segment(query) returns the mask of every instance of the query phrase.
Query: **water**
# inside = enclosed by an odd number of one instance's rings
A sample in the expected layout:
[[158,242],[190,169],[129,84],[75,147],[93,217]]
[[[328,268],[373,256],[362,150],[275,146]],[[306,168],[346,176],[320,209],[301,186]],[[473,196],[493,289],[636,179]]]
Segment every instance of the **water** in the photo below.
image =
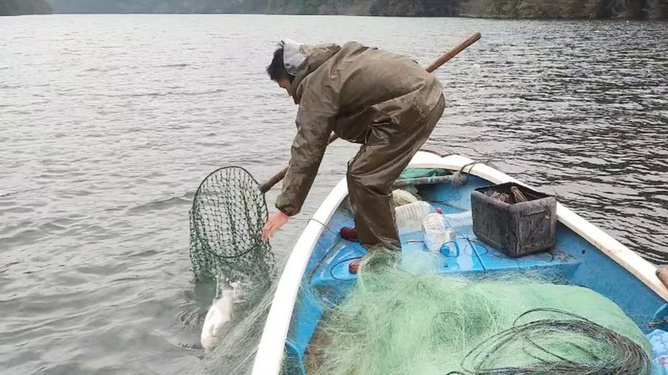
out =
[[[668,27],[663,23],[497,21],[492,20],[265,16],[53,16],[0,18],[0,312],[0,374],[86,374],[90,373],[175,374],[198,365],[202,352],[194,347],[208,302],[193,287],[188,254],[188,205],[200,181],[212,170],[223,165],[242,165],[262,180],[285,165],[294,131],[295,106],[264,74],[276,41],[283,36],[310,42],[355,40],[413,56],[425,66],[473,31],[481,31],[484,39],[436,72],[444,84],[449,107],[429,143],[480,159],[491,159],[495,167],[560,197],[561,201],[654,263],[668,263],[668,56]],[[357,148],[340,141],[330,148],[305,208],[273,242],[279,259],[285,259],[301,228],[334,183],[344,176],[346,162]]]

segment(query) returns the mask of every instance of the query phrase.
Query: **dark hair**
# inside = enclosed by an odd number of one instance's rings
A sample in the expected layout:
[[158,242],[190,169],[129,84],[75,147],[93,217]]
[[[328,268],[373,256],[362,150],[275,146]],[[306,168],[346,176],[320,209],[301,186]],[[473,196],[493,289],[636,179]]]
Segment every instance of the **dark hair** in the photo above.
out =
[[288,73],[285,67],[284,62],[284,43],[281,41],[278,46],[274,53],[272,61],[267,68],[267,72],[271,80],[278,82],[277,81],[282,78],[287,78],[291,83],[295,77]]

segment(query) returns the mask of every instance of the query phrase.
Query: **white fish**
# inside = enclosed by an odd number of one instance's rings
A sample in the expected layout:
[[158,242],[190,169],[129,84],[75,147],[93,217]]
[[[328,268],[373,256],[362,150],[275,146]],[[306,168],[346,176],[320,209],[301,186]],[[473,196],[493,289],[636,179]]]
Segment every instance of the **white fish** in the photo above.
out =
[[201,334],[201,345],[207,350],[212,350],[220,341],[222,328],[229,324],[233,317],[234,313],[234,305],[236,293],[234,289],[223,289],[221,298],[214,300],[205,318]]

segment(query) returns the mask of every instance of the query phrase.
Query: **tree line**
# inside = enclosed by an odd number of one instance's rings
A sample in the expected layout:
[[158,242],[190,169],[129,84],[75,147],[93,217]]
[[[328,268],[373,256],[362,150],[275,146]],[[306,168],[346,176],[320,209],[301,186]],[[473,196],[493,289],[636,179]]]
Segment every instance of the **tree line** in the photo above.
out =
[[0,0],[0,16],[22,15],[33,14],[47,14],[51,13],[51,8],[47,0]]
[[468,16],[473,17],[575,19],[607,19],[616,18],[639,19],[668,19],[668,0],[0,0],[0,15],[49,13],[52,7],[54,13],[253,13],[276,14],[334,14],[390,16]]

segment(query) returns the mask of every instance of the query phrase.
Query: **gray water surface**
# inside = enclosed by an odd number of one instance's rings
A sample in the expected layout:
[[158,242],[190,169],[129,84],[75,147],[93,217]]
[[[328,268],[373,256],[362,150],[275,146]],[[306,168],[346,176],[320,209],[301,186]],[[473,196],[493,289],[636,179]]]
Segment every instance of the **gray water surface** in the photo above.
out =
[[[195,292],[188,253],[188,208],[200,181],[211,171],[226,164],[247,167],[257,179],[265,179],[287,163],[296,109],[287,95],[268,79],[264,71],[278,39],[288,37],[306,42],[357,41],[416,57],[425,66],[474,31],[481,31],[483,39],[436,72],[444,84],[448,107],[429,144],[491,162],[502,171],[541,188],[654,263],[668,263],[668,25],[664,23],[503,21],[464,19],[264,16],[146,15],[0,17],[0,355],[0,374],[176,374],[198,366],[203,351],[195,348],[207,303]],[[345,163],[357,148],[341,141],[330,147],[303,213],[292,221],[273,243],[279,261],[285,258],[307,220],[331,188],[345,174]],[[276,191],[267,196],[272,206]]]

